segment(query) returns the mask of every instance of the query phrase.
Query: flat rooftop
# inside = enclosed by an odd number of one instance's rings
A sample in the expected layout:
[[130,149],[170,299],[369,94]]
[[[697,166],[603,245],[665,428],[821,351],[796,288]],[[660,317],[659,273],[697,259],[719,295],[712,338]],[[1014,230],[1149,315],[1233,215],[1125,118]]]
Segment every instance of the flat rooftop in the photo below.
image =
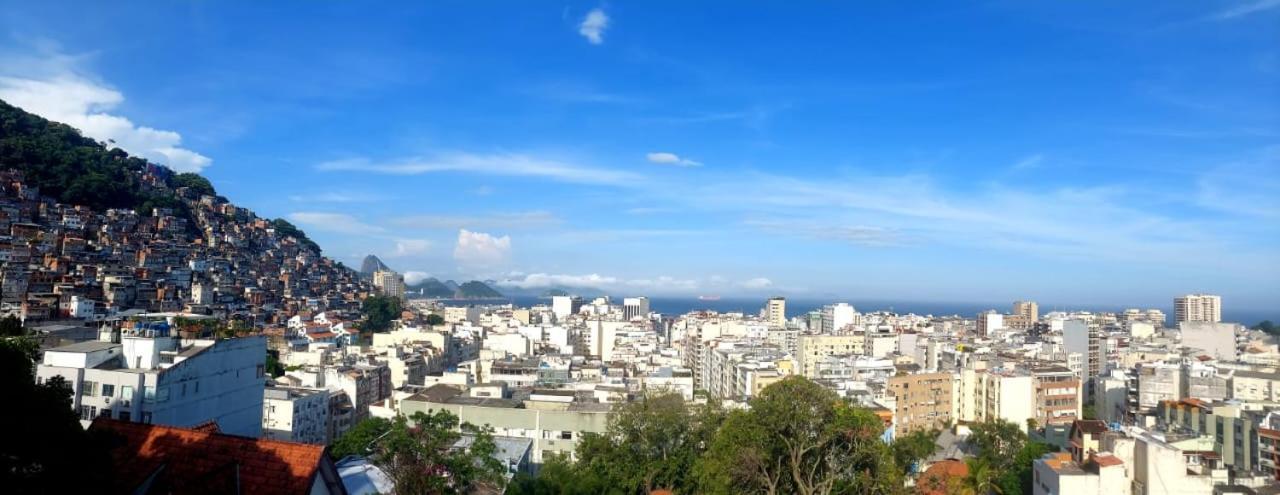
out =
[[116,343],[97,341],[87,341],[67,345],[46,350],[46,352],[88,353],[107,350],[121,345]]

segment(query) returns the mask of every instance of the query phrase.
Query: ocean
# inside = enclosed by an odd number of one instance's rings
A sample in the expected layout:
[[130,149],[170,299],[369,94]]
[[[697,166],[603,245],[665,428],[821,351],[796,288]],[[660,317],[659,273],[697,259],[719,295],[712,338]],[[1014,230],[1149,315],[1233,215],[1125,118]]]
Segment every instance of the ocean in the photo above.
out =
[[[1012,302],[982,303],[899,301],[788,299],[786,311],[788,317],[804,314],[835,302],[847,302],[860,312],[889,311],[901,314],[944,316],[956,315],[973,317],[980,312],[993,309],[1003,312],[1011,310]],[[676,316],[699,310],[713,310],[719,312],[740,312],[757,315],[765,303],[765,298],[724,298],[717,300],[701,300],[695,297],[651,297],[650,310],[667,316]],[[1249,327],[1265,319],[1280,323],[1280,309],[1266,310],[1233,310],[1228,306],[1223,309],[1223,321],[1243,323]],[[439,300],[449,305],[488,304],[513,304],[520,307],[528,307],[540,304],[550,304],[551,297],[525,296],[515,296],[510,298],[454,300]],[[1078,310],[1098,312],[1118,312],[1138,306],[1052,305],[1041,304],[1040,309],[1041,314],[1057,310]],[[1171,306],[1155,308],[1162,310],[1171,322],[1174,310]],[[616,303],[621,302],[622,297],[610,297]]]

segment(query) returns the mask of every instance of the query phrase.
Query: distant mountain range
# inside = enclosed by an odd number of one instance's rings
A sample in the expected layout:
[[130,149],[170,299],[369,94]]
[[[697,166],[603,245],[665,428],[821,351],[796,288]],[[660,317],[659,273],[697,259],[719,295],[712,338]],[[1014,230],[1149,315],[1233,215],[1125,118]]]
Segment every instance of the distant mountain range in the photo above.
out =
[[[472,299],[501,298],[505,295],[491,287],[489,283],[474,280],[466,282],[460,284],[452,280],[442,281],[436,278],[431,277],[414,284],[406,285],[406,295],[412,298],[443,298]],[[363,277],[372,278],[373,274],[380,270],[392,270],[389,266],[382,262],[377,256],[370,254],[363,259],[360,272]]]
[[407,287],[406,292],[409,297],[432,298],[480,299],[501,298],[505,296],[484,282],[474,280],[459,284],[452,280],[441,281],[433,277]]

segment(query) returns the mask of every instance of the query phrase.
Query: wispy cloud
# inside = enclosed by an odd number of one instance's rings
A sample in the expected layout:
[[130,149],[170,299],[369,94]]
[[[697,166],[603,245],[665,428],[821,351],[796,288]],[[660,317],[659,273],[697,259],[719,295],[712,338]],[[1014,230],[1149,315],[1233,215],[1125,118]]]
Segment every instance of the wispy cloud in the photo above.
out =
[[625,185],[634,184],[642,179],[640,175],[625,171],[585,166],[520,154],[443,153],[429,158],[410,158],[401,160],[381,162],[360,158],[332,161],[319,164],[316,168],[322,171],[354,171],[396,175],[414,175],[450,172],[501,176],[534,177],[570,183],[606,185]]
[[837,241],[865,247],[885,247],[902,245],[905,240],[901,233],[890,228],[858,225],[842,225],[838,223],[827,222],[827,223],[801,219],[764,219],[744,221],[745,225],[756,228],[762,231],[776,234],[797,235],[813,239]]
[[773,282],[768,278],[758,277],[747,280],[742,283],[742,287],[749,290],[760,290],[769,288],[773,286]]
[[420,239],[397,239],[395,242],[395,249],[391,256],[394,257],[405,257],[418,256],[426,254],[430,251],[433,244],[430,240]]
[[641,99],[631,96],[603,91],[589,85],[575,82],[557,81],[532,86],[519,91],[525,94],[548,100],[567,103],[627,104],[638,103]]
[[1224,21],[1272,10],[1280,6],[1280,0],[1258,0],[1251,2],[1242,4],[1217,12],[1209,17],[1214,20]]
[[604,41],[603,36],[605,31],[608,27],[610,22],[609,18],[602,9],[597,8],[590,11],[583,19],[578,27],[578,32],[592,44],[599,45]]
[[340,213],[314,212],[295,212],[288,215],[288,219],[311,230],[343,234],[354,235],[380,234],[386,232],[384,228],[362,222],[352,215]]
[[1045,159],[1044,155],[1038,153],[1036,154],[1030,155],[1023,158],[1014,163],[1011,168],[1016,171],[1023,171],[1033,169],[1039,167]]
[[396,218],[390,220],[390,224],[403,228],[420,229],[457,229],[464,228],[505,229],[540,228],[558,224],[562,222],[560,218],[548,211],[528,211],[527,212],[499,213],[484,215],[415,215]]
[[181,172],[198,172],[211,164],[213,159],[181,146],[183,137],[177,132],[137,125],[128,118],[111,113],[124,102],[124,94],[101,81],[83,67],[88,56],[65,55],[52,43],[45,42],[33,48],[34,54],[0,52],[0,99],[48,119],[70,125],[87,136]]
[[651,152],[646,154],[646,159],[651,163],[665,165],[672,165],[686,167],[694,167],[703,166],[700,162],[681,157],[673,153],[667,152]]
[[386,196],[379,195],[345,192],[319,192],[317,193],[290,195],[289,199],[295,202],[318,203],[361,203],[382,201],[392,199]]

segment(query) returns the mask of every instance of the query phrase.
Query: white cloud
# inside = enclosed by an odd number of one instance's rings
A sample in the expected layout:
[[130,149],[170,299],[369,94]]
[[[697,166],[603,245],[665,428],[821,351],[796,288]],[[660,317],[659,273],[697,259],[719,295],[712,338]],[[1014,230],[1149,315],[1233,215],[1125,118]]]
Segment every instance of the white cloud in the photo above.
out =
[[431,277],[429,273],[421,271],[416,271],[410,270],[403,274],[406,285],[415,285]]
[[325,162],[316,166],[319,171],[358,171],[397,175],[415,175],[431,173],[454,172],[501,176],[538,177],[561,182],[585,184],[618,185],[633,184],[642,179],[639,175],[629,172],[584,166],[519,154],[480,154],[455,152],[439,154],[429,158],[412,158],[388,162],[375,162],[362,158]]
[[470,216],[462,215],[414,215],[392,219],[390,223],[398,227],[420,229],[458,229],[463,228],[512,229],[542,227],[561,223],[561,219],[552,213],[538,210],[533,211]]
[[673,153],[665,152],[651,152],[646,155],[647,160],[652,163],[658,164],[691,167],[701,166],[702,163],[681,157]]
[[399,239],[395,241],[395,250],[392,256],[397,257],[419,256],[428,252],[432,245],[431,241],[423,239]]
[[212,159],[181,146],[182,138],[177,132],[136,125],[129,118],[109,113],[120,105],[125,99],[122,93],[98,81],[81,69],[83,57],[68,56],[46,46],[35,58],[0,52],[0,99],[42,117],[69,125],[81,131],[84,135],[181,172],[198,172],[212,163]]
[[386,229],[376,226],[363,223],[351,215],[338,213],[310,212],[295,212],[289,214],[288,218],[292,221],[313,230],[352,235],[363,235],[384,233]]
[[460,229],[454,252],[454,259],[461,265],[468,268],[492,268],[503,264],[509,259],[511,248],[511,240],[509,236],[496,237],[487,233],[470,231],[465,229]]
[[1280,7],[1280,0],[1258,0],[1253,2],[1233,7],[1214,14],[1211,18],[1217,20],[1227,20],[1249,15],[1254,13],[1263,12]]
[[744,289],[757,290],[764,289],[772,287],[773,283],[769,278],[759,277],[745,281],[742,285]]
[[592,44],[598,45],[603,43],[603,35],[609,24],[610,20],[600,7],[592,10],[587,14],[579,25],[579,33],[584,37]]
[[500,286],[513,287],[523,289],[536,289],[558,287],[592,288],[603,290],[641,290],[657,292],[677,292],[695,290],[700,284],[694,279],[679,279],[668,276],[661,276],[650,279],[626,279],[594,273],[581,275],[563,274],[534,273],[521,276],[513,274],[495,283]]

